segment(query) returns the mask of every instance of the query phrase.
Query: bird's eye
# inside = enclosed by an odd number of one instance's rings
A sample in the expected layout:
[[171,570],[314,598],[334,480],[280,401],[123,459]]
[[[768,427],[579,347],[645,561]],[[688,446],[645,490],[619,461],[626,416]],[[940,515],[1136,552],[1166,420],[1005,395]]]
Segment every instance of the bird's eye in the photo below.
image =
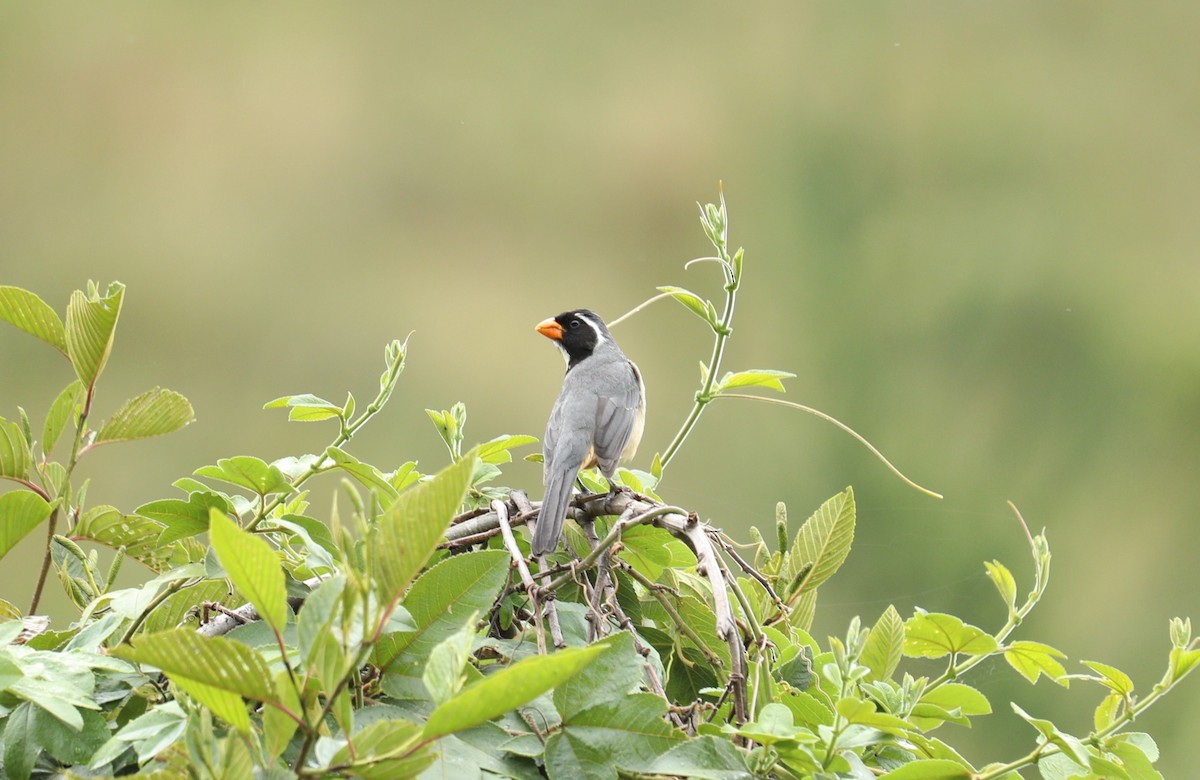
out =
[[580,325],[580,321],[576,319],[572,319],[569,324],[569,328],[574,329]]

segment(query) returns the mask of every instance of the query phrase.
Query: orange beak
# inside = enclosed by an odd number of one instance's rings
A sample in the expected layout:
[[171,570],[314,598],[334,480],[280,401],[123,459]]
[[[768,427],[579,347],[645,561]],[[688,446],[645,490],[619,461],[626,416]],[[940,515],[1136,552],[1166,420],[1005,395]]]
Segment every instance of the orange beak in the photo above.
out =
[[562,326],[551,317],[541,322],[536,326],[535,330],[548,338],[555,340],[561,340],[563,335]]

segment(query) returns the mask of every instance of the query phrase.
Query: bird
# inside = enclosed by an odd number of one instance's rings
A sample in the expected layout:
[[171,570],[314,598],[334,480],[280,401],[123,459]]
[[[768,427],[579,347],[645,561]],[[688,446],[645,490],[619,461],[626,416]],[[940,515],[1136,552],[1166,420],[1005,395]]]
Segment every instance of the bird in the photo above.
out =
[[619,348],[601,317],[587,308],[564,312],[539,323],[534,330],[554,341],[565,357],[567,365],[562,387],[550,414],[543,442],[545,495],[533,534],[531,548],[534,555],[548,554],[557,547],[579,470],[598,466],[611,484],[619,462],[633,457],[642,437],[646,407],[646,393],[640,370]]

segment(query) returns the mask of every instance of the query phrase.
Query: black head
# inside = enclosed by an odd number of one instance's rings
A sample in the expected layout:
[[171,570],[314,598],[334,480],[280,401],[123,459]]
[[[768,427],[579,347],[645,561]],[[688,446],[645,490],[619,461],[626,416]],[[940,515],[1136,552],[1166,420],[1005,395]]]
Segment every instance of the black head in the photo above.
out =
[[605,342],[612,343],[612,337],[600,316],[586,308],[564,312],[539,324],[536,329],[544,335],[556,341],[568,358],[568,368],[572,367],[592,354],[599,345]]

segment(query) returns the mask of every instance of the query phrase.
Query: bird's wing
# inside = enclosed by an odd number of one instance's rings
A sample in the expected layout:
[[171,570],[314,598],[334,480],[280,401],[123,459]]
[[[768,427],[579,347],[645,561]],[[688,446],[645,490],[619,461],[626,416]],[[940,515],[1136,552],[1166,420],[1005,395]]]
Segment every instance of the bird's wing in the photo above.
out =
[[594,435],[594,448],[596,460],[601,470],[609,477],[613,475],[638,422],[639,408],[643,401],[643,391],[636,368],[627,360],[619,367],[624,375],[620,377],[621,381],[597,398],[596,425]]

